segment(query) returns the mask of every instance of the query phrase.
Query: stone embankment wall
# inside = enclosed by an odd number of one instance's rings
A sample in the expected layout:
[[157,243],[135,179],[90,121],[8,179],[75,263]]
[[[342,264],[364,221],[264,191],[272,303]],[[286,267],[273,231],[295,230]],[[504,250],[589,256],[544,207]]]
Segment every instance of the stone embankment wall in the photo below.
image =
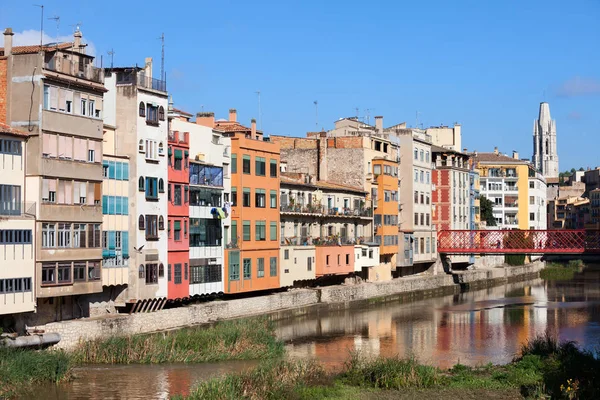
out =
[[545,264],[539,261],[525,266],[499,268],[459,272],[454,274],[426,275],[401,278],[386,282],[366,283],[326,287],[313,289],[300,289],[258,297],[205,303],[147,313],[107,315],[103,317],[82,319],[51,323],[34,328],[61,334],[61,340],[57,347],[68,349],[76,345],[80,341],[117,336],[155,332],[223,320],[257,315],[272,314],[274,318],[285,318],[305,314],[314,306],[331,306],[337,308],[346,306],[350,302],[378,299],[385,301],[386,297],[419,293],[460,291],[464,285],[473,288],[490,286],[513,280],[536,276]]

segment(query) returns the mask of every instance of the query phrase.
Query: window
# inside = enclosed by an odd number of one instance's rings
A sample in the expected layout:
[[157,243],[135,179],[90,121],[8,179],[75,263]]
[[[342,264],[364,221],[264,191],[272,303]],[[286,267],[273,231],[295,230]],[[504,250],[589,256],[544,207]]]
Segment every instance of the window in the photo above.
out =
[[55,263],[43,263],[42,266],[42,284],[52,284],[56,283],[56,267]]
[[430,197],[428,193],[426,196],[426,204],[429,205],[430,203]]
[[223,168],[214,166],[203,165],[192,163],[189,170],[190,177],[189,182],[191,184],[196,184],[208,186],[223,187]]
[[87,248],[100,248],[102,244],[101,241],[101,235],[102,231],[101,228],[101,224],[87,224]]
[[158,239],[158,219],[157,215],[146,215],[145,218],[145,231],[146,239],[149,240],[154,240]]
[[251,165],[250,167],[251,157],[248,155],[243,155],[243,166],[242,164],[244,174],[250,174],[251,172]]
[[270,276],[272,277],[276,277],[277,275],[277,257],[270,257]]
[[4,230],[0,230],[0,244],[32,244],[32,234],[31,230],[11,229],[6,229],[8,230],[2,229]]
[[250,221],[243,221],[243,240],[246,241],[250,241],[251,239],[251,228]]
[[277,222],[273,221],[271,221],[270,224],[270,240],[272,241],[276,241],[277,239]]
[[275,190],[270,190],[270,208],[277,208],[277,191]]
[[169,282],[171,282],[172,271],[171,264],[168,264],[167,269],[167,277],[168,275],[167,280]]
[[81,115],[84,116],[86,115],[87,101],[86,99],[81,99],[81,107],[80,112],[81,110]]
[[66,248],[67,247],[71,247],[71,224],[67,223],[59,223],[58,226],[58,247]]
[[424,171],[420,171],[420,182],[423,183],[424,181]]
[[425,161],[428,162],[430,161],[430,152],[428,151],[426,151],[425,157]]
[[150,125],[158,125],[158,107],[156,107],[150,104],[146,104],[146,123]]
[[7,139],[0,139],[0,154],[21,155],[22,153],[22,143],[19,141]]
[[278,160],[272,159],[270,161],[270,177],[274,178],[278,176],[278,172],[277,161]]
[[266,206],[266,191],[263,189],[255,189],[255,207],[261,208],[265,208]]
[[250,188],[243,188],[243,206],[246,207],[251,207],[251,201]]
[[[189,222],[189,241],[190,247],[201,247],[220,246],[222,238],[222,229],[221,220],[217,219],[207,219],[191,218]],[[184,221],[184,234],[187,225],[187,221]]]
[[187,281],[188,281],[188,263],[184,263],[184,280]]
[[21,212],[21,187],[16,185],[0,185],[0,215],[19,215]]
[[[186,186],[184,186],[184,203],[189,203],[189,188],[186,184]],[[220,200],[220,195],[219,198]]]
[[266,161],[264,157],[255,157],[255,175],[260,176],[265,176],[266,174]]
[[148,200],[157,200],[158,198],[158,179],[156,178],[150,177],[146,177],[145,180],[145,198]]
[[[221,207],[222,202],[221,195],[222,191],[215,189],[203,188],[192,186],[189,190],[189,197],[188,201],[190,205],[195,206],[204,206]],[[187,185],[184,189],[188,189]]]
[[418,182],[419,177],[419,173],[417,169],[415,169],[414,172],[414,181],[417,182]]
[[42,223],[42,247],[45,248],[53,248],[56,246],[55,237],[55,224]]
[[182,165],[183,153],[181,149],[175,149],[174,152],[174,160],[173,169],[181,171],[182,169]]
[[142,140],[140,140],[138,146],[138,152],[143,153],[145,153],[145,148],[144,141]]
[[530,181],[529,184],[529,188],[534,189],[535,187],[535,183],[534,181]]
[[231,165],[230,163],[231,173],[233,174],[237,173],[237,154],[232,154],[231,157]]
[[88,159],[87,161],[92,163],[95,162],[95,150],[90,149],[89,151],[88,149]]
[[260,241],[265,241],[266,239],[266,221],[255,221],[255,240]]
[[428,212],[426,215],[426,225],[429,226],[430,224],[430,215]]
[[150,263],[145,265],[145,283],[148,284],[157,284],[158,282],[158,265],[155,263]]
[[424,150],[420,150],[420,161],[424,161]]
[[174,284],[181,284],[182,282],[182,264],[178,263],[179,264],[174,264]]
[[161,263],[158,268],[158,277],[160,278],[164,278],[164,265]]
[[246,279],[251,279],[252,260],[249,258],[244,258],[243,261],[243,278]]
[[240,267],[239,262],[240,252],[238,251],[232,251],[229,255],[229,280],[232,281],[236,281],[240,279]]
[[429,254],[430,252],[430,242],[431,238],[427,237],[426,240],[426,253]]
[[158,181],[158,189],[159,193],[164,193],[164,181],[161,177]]
[[146,109],[145,104],[142,102],[140,102],[139,105],[139,116],[141,117],[145,117],[146,113],[145,111]]
[[529,216],[529,220],[531,221],[535,221],[535,213],[530,213]]
[[414,149],[414,160],[417,160],[418,162],[418,149]]
[[162,215],[160,217],[159,215],[158,225],[158,229],[160,230],[164,230],[164,219]]
[[178,205],[178,206],[182,204],[182,196],[181,189],[182,189],[181,185],[175,185],[173,186],[174,190],[173,197],[173,201],[174,205]]
[[92,117],[96,116],[95,101],[90,99],[88,105],[88,114],[91,118]]
[[533,196],[529,196],[529,204],[531,205],[535,205],[535,197]]
[[257,261],[257,277],[260,278],[264,277],[265,273],[264,268],[264,258],[258,258]]
[[58,283],[71,283],[71,263],[58,263],[58,270],[57,268],[58,274],[57,273],[58,278]]
[[86,237],[87,225],[85,224],[73,224],[73,247],[76,248],[85,248],[86,246]]
[[159,120],[164,121],[165,119],[165,114],[163,106],[160,106],[158,110],[158,116]]
[[177,241],[181,241],[181,221],[177,220],[175,221],[174,222],[174,240]]
[[145,158],[148,160],[154,161],[158,161],[158,150],[157,141],[147,139],[145,142]]
[[236,187],[232,187],[231,192],[231,200],[232,206],[236,206],[238,204],[237,201],[237,189]]
[[145,190],[144,187],[145,187],[144,182],[144,177],[140,177],[138,181],[138,189],[139,191],[143,191]]
[[414,213],[414,225],[418,225],[419,223],[419,215],[418,213]]
[[73,271],[73,280],[77,282],[85,281],[86,279],[86,263],[84,262],[74,262]]

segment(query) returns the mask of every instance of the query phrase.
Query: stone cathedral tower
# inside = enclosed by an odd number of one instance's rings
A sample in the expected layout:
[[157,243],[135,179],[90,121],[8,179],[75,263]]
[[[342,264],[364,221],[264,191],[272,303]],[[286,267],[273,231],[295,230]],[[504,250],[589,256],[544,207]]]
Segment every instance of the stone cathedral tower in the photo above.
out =
[[559,172],[556,136],[556,121],[551,119],[549,107],[547,102],[540,103],[539,118],[534,122],[533,143],[533,164],[546,178],[559,176]]

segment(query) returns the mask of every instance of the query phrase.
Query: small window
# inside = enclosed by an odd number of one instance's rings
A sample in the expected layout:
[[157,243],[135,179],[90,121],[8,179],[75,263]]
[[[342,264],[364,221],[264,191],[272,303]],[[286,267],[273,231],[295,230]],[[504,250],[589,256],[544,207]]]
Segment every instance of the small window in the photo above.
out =
[[95,160],[95,150],[88,150],[88,162],[89,162],[93,163]]
[[145,153],[145,149],[144,142],[143,140],[140,140],[138,146],[138,151],[141,153]]
[[163,106],[160,106],[158,112],[158,114],[159,120],[164,121],[165,119],[165,115]]
[[140,102],[139,107],[139,116],[141,117],[145,117],[146,113],[146,108],[143,102]]
[[158,276],[161,278],[164,278],[164,264],[161,263],[159,266]]
[[138,181],[138,190],[140,191],[144,191],[145,185],[145,181],[143,176],[141,176]]
[[160,193],[164,193],[164,182],[162,178],[160,178],[158,184],[158,189]]
[[139,279],[144,279],[145,277],[145,269],[143,263],[141,266],[140,264],[138,271],[138,275]]
[[164,154],[164,146],[162,142],[160,142],[158,146],[158,154],[159,156],[163,156]]
[[160,230],[164,230],[164,219],[162,215],[160,217],[159,215],[158,228]]
[[141,230],[145,230],[145,219],[143,215],[140,215],[138,221],[138,228]]

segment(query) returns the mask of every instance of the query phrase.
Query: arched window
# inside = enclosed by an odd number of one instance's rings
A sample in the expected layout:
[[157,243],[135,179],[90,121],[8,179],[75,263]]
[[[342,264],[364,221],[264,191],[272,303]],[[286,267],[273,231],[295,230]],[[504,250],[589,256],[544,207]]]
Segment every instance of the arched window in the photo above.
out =
[[545,146],[545,154],[548,155],[549,153],[549,143],[548,139],[546,139]]
[[144,186],[145,186],[144,178],[145,177],[141,176],[138,181],[138,187],[139,191],[143,191],[145,190]]
[[139,107],[139,116],[141,117],[145,117],[146,115],[146,108],[144,103],[142,102],[140,102]]
[[144,279],[145,277],[145,271],[144,266],[145,265],[141,264],[138,269],[139,279]]
[[162,215],[160,217],[159,215],[158,228],[160,230],[164,230],[164,219]]
[[143,215],[140,215],[138,221],[138,226],[140,230],[145,230],[145,220]]
[[164,182],[162,178],[160,178],[158,184],[158,189],[160,193],[164,193]]
[[164,147],[162,142],[160,142],[158,146],[158,154],[159,156],[163,156],[164,154]]
[[163,121],[165,120],[164,109],[162,106],[160,106],[158,112],[158,114],[159,120]]
[[159,266],[159,270],[158,273],[160,278],[164,278],[164,264],[161,263]]
[[145,151],[144,141],[142,140],[140,140],[138,146],[138,150],[140,153],[144,153]]

